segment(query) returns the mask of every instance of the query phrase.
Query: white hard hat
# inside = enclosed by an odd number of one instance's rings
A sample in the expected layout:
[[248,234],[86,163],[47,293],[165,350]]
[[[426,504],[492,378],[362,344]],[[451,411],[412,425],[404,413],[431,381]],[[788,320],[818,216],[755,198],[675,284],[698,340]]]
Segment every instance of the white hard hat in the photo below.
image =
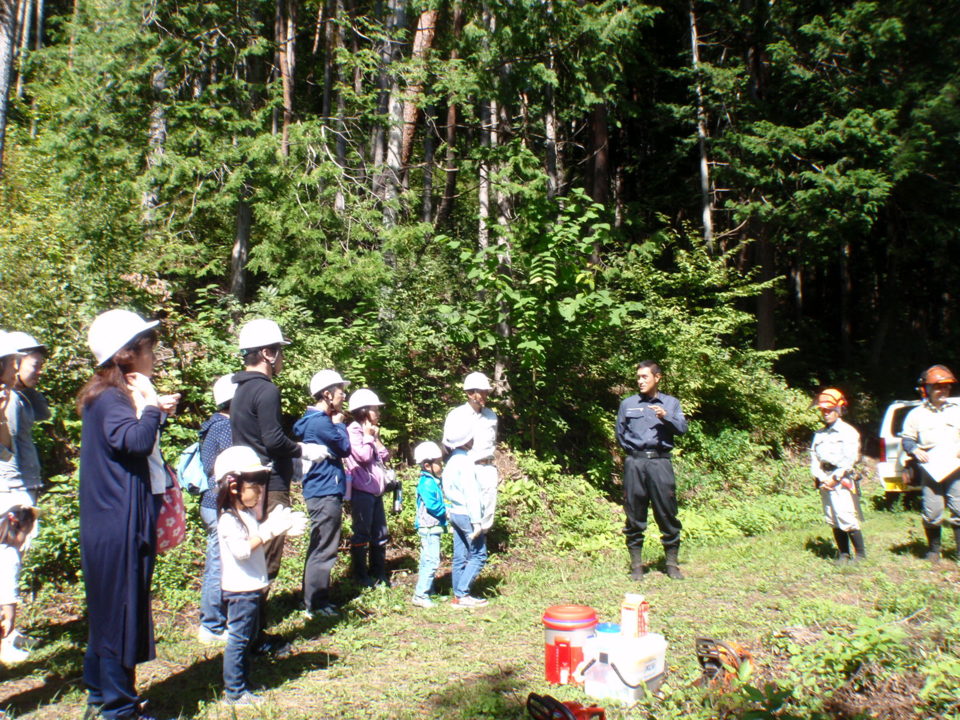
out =
[[215,478],[219,482],[228,474],[239,474],[263,472],[271,469],[269,464],[263,465],[256,453],[251,447],[238,445],[230,447],[222,451],[215,460],[214,471]]
[[12,334],[5,331],[0,331],[0,358],[13,355],[18,356],[23,354],[20,350],[16,341],[15,338],[11,338]]
[[240,351],[268,347],[274,345],[289,345],[289,341],[285,339],[279,326],[275,321],[264,318],[259,318],[247,322],[241,329],[239,335],[239,347]]
[[427,441],[417,445],[414,450],[414,457],[415,463],[419,465],[427,461],[442,458],[443,454],[441,448],[435,443],[431,441]]
[[444,424],[443,433],[443,444],[452,449],[460,447],[466,444],[474,437],[476,422],[476,414],[472,412],[468,413],[460,412],[456,409],[448,414]]
[[35,338],[27,333],[19,331],[8,332],[8,337],[16,344],[21,352],[26,353],[36,350],[46,349],[46,345],[40,342]]
[[233,379],[233,373],[221,377],[213,384],[213,395],[216,406],[220,406],[232,400],[236,392],[237,386]]
[[480,372],[472,372],[465,377],[463,384],[463,389],[467,391],[474,390],[491,391],[493,388],[489,380],[486,375]]
[[373,391],[366,388],[362,388],[355,391],[350,397],[348,402],[349,408],[352,411],[363,407],[378,406],[384,405]]
[[146,321],[137,314],[127,310],[115,309],[102,313],[96,317],[89,328],[87,337],[89,346],[97,361],[98,366],[102,366],[116,354],[139,335],[157,326],[160,321]]
[[345,388],[351,384],[350,381],[344,380],[339,373],[333,370],[327,369],[318,372],[313,375],[310,382],[309,388],[311,396],[315,396],[321,391],[335,385],[341,385]]

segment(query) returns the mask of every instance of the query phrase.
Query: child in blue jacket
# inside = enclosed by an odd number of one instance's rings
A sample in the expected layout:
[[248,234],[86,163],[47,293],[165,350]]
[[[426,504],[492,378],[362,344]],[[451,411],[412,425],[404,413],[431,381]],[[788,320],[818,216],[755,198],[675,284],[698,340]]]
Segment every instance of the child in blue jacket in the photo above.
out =
[[414,459],[421,469],[417,490],[415,526],[420,536],[421,546],[418,580],[412,602],[416,607],[431,608],[434,604],[430,597],[432,593],[435,576],[439,566],[441,537],[446,526],[446,510],[440,478],[443,466],[441,449],[434,442],[423,442],[414,449]]
[[328,459],[310,465],[303,473],[303,494],[311,522],[310,539],[304,564],[303,579],[304,612],[308,619],[318,615],[332,617],[340,612],[330,599],[330,580],[340,542],[343,498],[346,487],[346,477],[343,461],[352,452],[342,409],[346,388],[351,384],[332,369],[318,371],[311,379],[310,392],[317,404],[306,409],[305,413],[294,425],[294,435],[303,442],[324,444],[330,452]]

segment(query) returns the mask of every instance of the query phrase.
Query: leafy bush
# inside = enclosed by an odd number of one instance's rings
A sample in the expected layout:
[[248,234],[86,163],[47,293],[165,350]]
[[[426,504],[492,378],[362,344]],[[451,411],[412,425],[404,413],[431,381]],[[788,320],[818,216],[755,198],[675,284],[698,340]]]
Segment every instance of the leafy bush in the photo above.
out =
[[881,667],[890,672],[911,666],[913,662],[906,641],[908,634],[901,626],[888,620],[866,616],[862,618],[856,628],[842,628],[829,631],[817,642],[804,646],[788,643],[787,650],[791,655],[790,666],[792,673],[791,677],[798,697],[822,694],[823,688],[835,688],[844,683],[851,682],[858,688],[860,669],[868,665]]
[[31,545],[30,551],[25,554],[21,581],[36,592],[42,586],[63,587],[76,582],[80,576],[78,474],[50,477],[41,505],[43,509],[38,532]]

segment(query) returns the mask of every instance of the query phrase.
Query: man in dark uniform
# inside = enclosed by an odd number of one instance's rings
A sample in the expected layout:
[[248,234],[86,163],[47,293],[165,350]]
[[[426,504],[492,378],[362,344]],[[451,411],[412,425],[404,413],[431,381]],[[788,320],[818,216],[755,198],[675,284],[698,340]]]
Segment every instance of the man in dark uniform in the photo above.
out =
[[652,504],[655,519],[660,530],[665,553],[667,575],[673,579],[683,579],[678,562],[681,526],[677,515],[676,484],[670,457],[674,444],[674,436],[686,432],[687,425],[678,400],[657,390],[662,377],[659,365],[651,361],[643,361],[637,365],[637,382],[640,392],[622,400],[616,422],[617,440],[626,453],[623,477],[625,510],[627,519],[624,531],[631,560],[631,579],[643,580],[642,548],[647,522],[648,508]]

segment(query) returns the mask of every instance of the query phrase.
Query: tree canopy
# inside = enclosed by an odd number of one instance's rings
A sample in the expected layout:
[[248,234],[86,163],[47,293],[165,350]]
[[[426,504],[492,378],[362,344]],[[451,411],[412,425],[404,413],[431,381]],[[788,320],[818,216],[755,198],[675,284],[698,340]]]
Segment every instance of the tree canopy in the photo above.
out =
[[776,452],[809,423],[802,395],[827,382],[878,397],[909,393],[915,374],[929,363],[956,361],[957,152],[960,140],[958,7],[905,0],[821,2],[626,2],[611,0],[285,0],[194,3],[171,0],[4,0],[0,84],[5,134],[0,181],[0,318],[4,327],[37,331],[54,349],[52,386],[66,398],[88,373],[82,331],[96,312],[120,304],[163,316],[177,360],[167,368],[169,381],[189,390],[187,406],[200,413],[213,377],[236,366],[231,344],[242,318],[269,313],[298,341],[284,382],[287,402],[302,404],[308,375],[326,364],[385,393],[403,445],[429,437],[463,372],[481,367],[495,376],[516,443],[581,462],[610,440],[610,415],[636,361],[650,355],[665,365],[668,390],[683,397],[697,423],[690,442],[731,427]]

